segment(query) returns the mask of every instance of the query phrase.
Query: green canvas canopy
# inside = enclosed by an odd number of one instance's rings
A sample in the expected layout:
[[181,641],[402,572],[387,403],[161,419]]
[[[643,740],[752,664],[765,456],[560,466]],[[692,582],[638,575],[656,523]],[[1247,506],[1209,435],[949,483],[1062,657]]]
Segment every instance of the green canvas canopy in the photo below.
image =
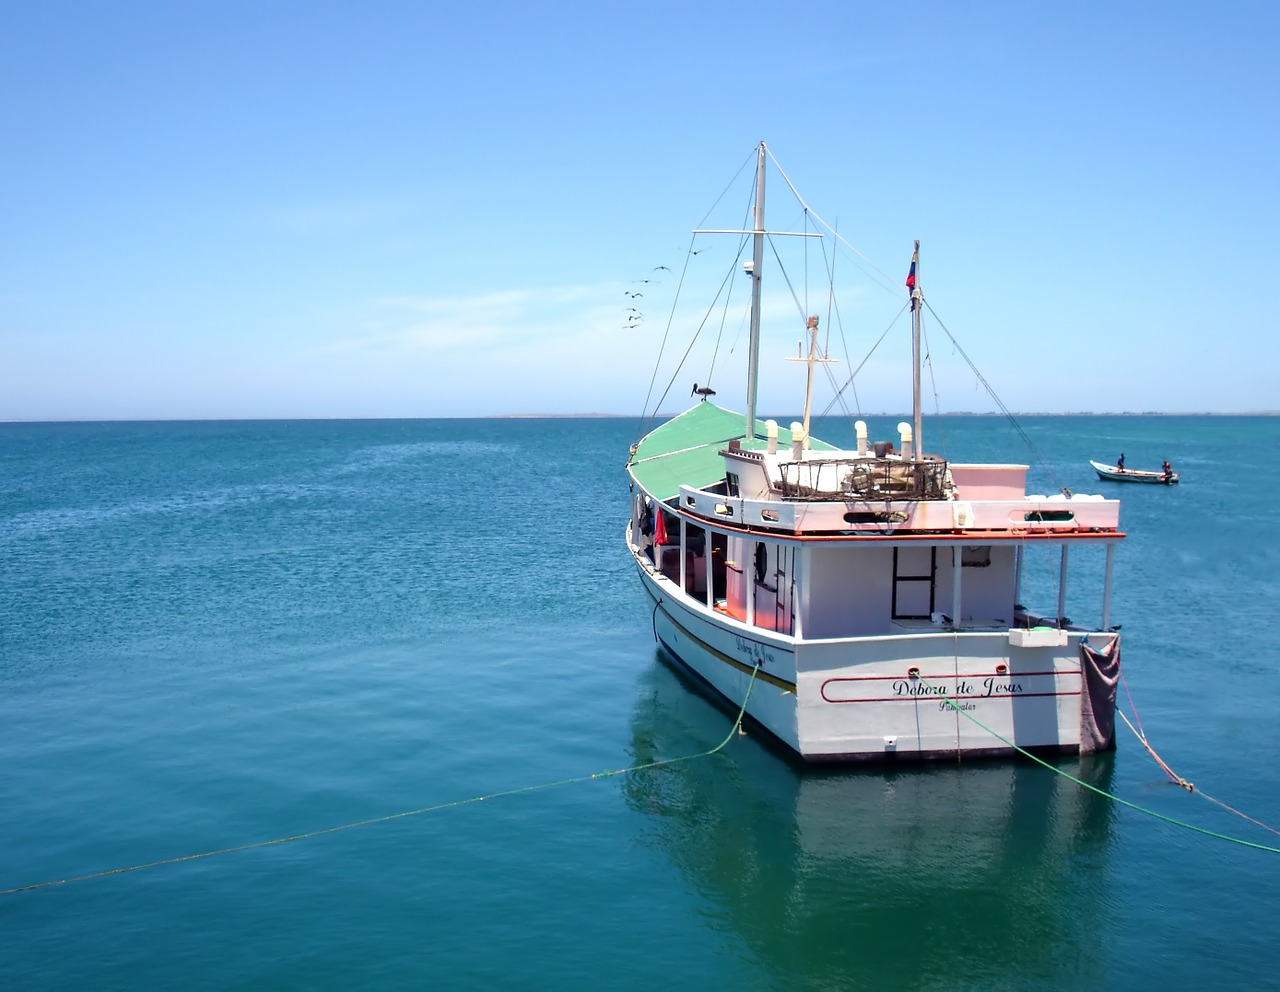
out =
[[[708,402],[700,402],[687,411],[673,418],[644,437],[629,461],[628,468],[635,481],[652,496],[665,501],[679,494],[680,485],[702,488],[724,478],[724,462],[719,453],[731,440],[738,439],[745,450],[765,450],[767,446],[765,422],[757,419],[753,438],[745,437],[746,416]],[[793,432],[780,426],[778,430],[778,445],[783,448],[791,444]],[[811,447],[822,450],[834,450],[834,446],[812,438]]]

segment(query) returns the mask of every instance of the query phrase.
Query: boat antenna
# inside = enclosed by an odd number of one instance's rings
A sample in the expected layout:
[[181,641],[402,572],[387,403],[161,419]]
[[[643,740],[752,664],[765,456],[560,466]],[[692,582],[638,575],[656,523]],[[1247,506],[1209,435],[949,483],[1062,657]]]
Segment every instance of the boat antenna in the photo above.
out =
[[758,147],[758,157],[754,214],[752,277],[752,298],[750,316],[750,332],[745,437],[750,438],[755,436],[760,336],[761,279],[765,230],[764,221],[766,144],[761,140]]
[[805,355],[803,341],[796,358],[787,360],[804,362],[808,365],[803,422],[803,429],[806,448],[810,447],[810,430],[814,376],[814,365],[819,364],[833,364],[836,360],[820,355],[818,342],[819,328],[819,317],[815,315],[807,317],[806,332],[809,340],[807,356]]
[[921,460],[923,453],[921,396],[921,314],[923,298],[919,277],[919,240],[916,239],[907,282],[911,297],[912,332],[913,388],[913,402],[914,460]]

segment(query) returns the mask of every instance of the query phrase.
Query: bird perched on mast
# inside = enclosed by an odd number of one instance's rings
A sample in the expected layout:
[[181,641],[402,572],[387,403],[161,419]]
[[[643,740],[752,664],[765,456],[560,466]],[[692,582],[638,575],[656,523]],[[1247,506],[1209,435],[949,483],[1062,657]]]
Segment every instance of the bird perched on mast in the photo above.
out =
[[701,387],[695,382],[690,395],[700,395],[703,401],[705,402],[709,396],[716,395],[715,390],[708,386]]

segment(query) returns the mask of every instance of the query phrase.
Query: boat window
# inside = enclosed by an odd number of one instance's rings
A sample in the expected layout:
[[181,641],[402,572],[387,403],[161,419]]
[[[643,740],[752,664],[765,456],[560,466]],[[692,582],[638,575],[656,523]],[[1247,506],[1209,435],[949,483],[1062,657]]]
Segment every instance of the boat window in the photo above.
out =
[[736,473],[726,473],[726,495],[731,496],[737,496],[739,493],[739,479]]
[[903,523],[908,519],[908,515],[901,511],[848,511],[843,516],[845,523],[854,524],[867,523],[896,524]]
[[962,567],[988,567],[991,563],[991,546],[963,546],[961,560]]
[[1074,520],[1074,512],[1069,510],[1040,510],[1026,513],[1025,520],[1029,522],[1064,522]]

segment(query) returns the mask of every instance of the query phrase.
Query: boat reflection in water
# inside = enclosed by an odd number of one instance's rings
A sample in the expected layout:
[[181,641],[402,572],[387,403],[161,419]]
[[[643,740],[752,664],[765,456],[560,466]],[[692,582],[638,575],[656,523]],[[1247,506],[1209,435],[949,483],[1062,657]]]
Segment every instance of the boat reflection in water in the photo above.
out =
[[[911,988],[1102,987],[1107,984],[1106,947],[1113,806],[1110,801],[1032,762],[835,769],[800,768],[750,730],[715,756],[628,775],[623,782],[630,807],[653,820],[652,840],[715,906],[783,988]],[[732,721],[659,652],[659,661],[647,673],[631,726],[634,761],[641,763],[700,753],[721,742]],[[1061,760],[1056,766],[1102,790],[1110,788],[1114,753]]]

